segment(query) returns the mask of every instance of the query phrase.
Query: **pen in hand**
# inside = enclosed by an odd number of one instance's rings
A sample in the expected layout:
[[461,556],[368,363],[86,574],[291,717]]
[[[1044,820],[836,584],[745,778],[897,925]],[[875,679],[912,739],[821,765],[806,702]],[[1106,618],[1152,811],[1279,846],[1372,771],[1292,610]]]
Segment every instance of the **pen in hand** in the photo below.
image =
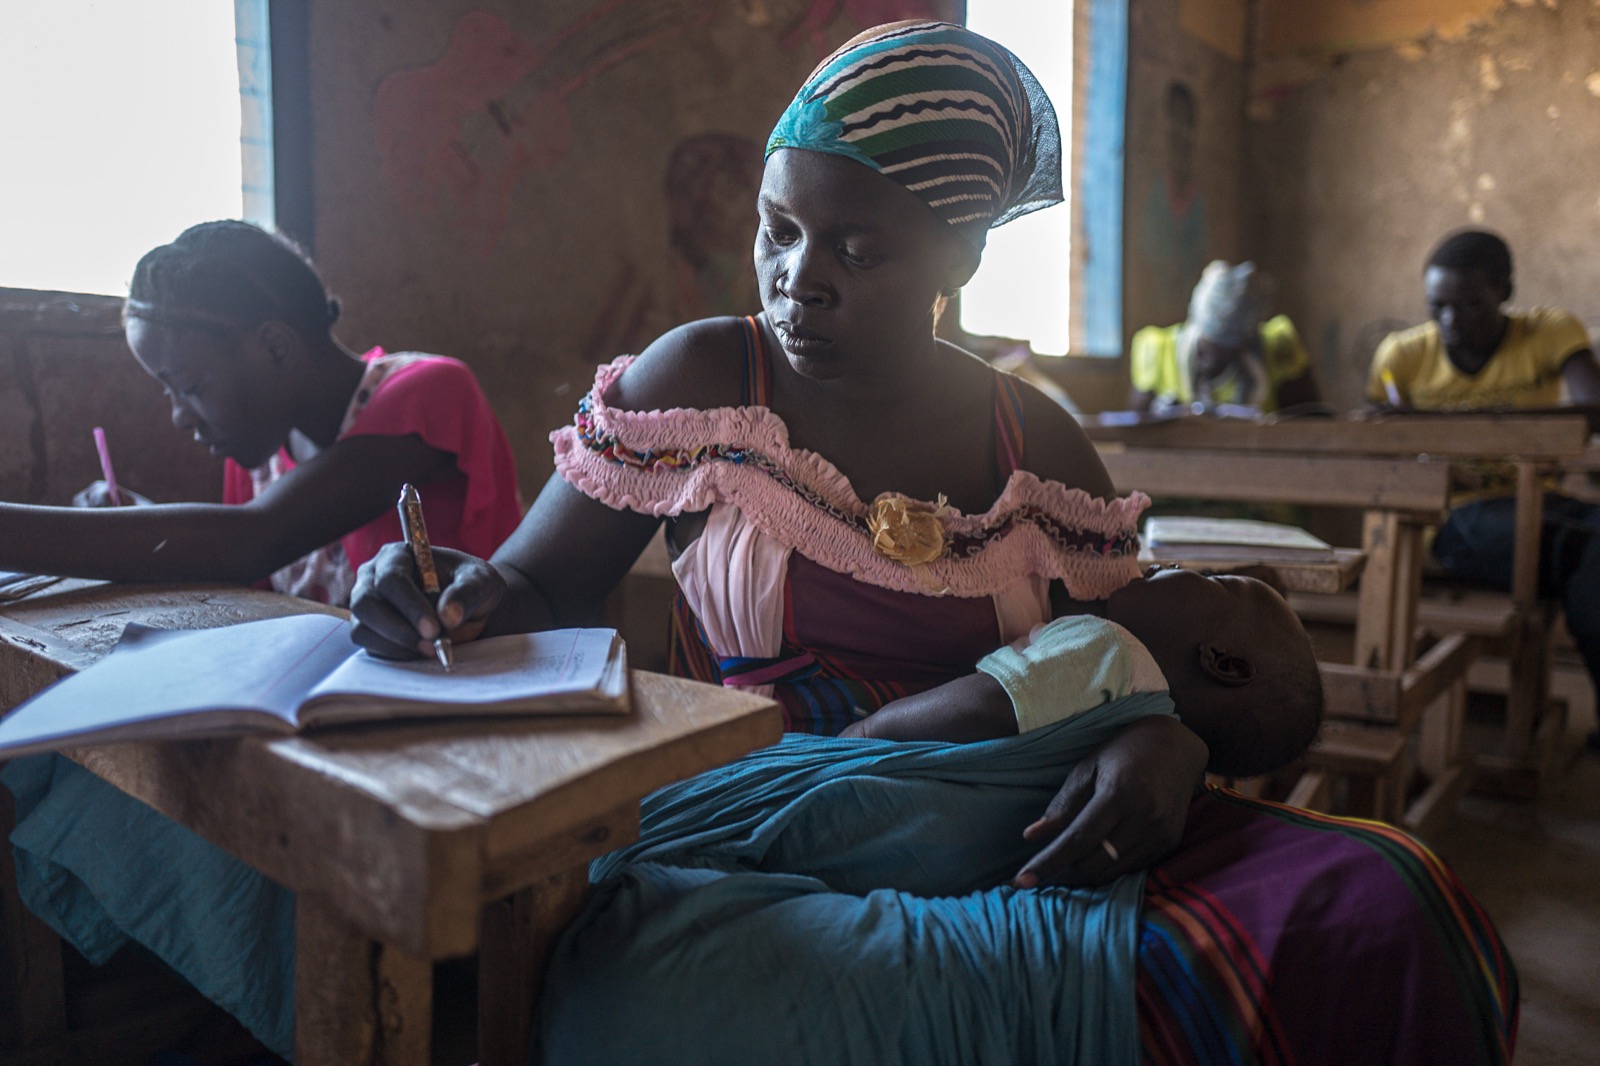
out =
[[1387,366],[1380,371],[1380,377],[1385,393],[1387,401],[1390,406],[1398,409],[1405,407],[1404,399],[1398,387],[1394,374]]
[[[406,483],[402,488],[398,504],[399,517],[403,536],[412,554],[423,591],[431,597],[437,597],[441,590],[436,567],[425,525],[420,497],[413,485]],[[441,626],[441,632],[433,642],[435,654],[442,667],[448,672],[453,668],[453,645],[444,633]]]

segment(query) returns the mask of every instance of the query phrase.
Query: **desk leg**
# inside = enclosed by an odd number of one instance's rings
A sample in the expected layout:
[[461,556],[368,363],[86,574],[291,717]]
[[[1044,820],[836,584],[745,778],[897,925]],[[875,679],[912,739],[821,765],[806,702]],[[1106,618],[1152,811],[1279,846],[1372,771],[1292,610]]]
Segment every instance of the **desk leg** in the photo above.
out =
[[295,1063],[299,1066],[428,1066],[431,1059],[432,1023],[432,962],[370,939],[349,924],[329,902],[309,893],[298,894],[296,910]]
[[545,969],[555,941],[580,911],[589,888],[587,862],[547,878],[483,908],[479,956],[479,1054],[481,1066],[520,1066],[528,1061],[534,1009],[540,993]]
[[52,929],[25,908],[17,891],[10,836],[15,824],[15,806],[11,792],[0,785],[0,956],[5,968],[0,974],[0,1049],[64,1040],[67,1034],[64,980],[62,958],[63,945]]
[[1533,766],[1533,745],[1546,707],[1548,675],[1548,623],[1538,601],[1538,576],[1540,563],[1543,498],[1542,469],[1537,463],[1518,462],[1512,585],[1513,599],[1518,611],[1519,625],[1510,659],[1507,724],[1500,752],[1504,757]]
[[1359,601],[1354,662],[1357,667],[1384,669],[1402,669],[1410,661],[1402,655],[1410,634],[1404,630],[1412,620],[1412,608],[1407,606],[1408,597],[1414,603],[1415,587],[1406,585],[1410,567],[1421,560],[1407,545],[1408,529],[1404,518],[1396,513],[1384,511],[1369,511],[1364,515],[1363,549],[1368,559],[1359,583]]

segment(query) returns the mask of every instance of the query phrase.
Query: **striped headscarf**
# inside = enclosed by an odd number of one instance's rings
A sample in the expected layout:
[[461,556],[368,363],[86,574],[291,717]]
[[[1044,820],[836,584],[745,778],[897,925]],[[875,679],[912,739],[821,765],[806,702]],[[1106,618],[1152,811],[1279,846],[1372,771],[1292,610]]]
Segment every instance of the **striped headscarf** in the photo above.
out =
[[1060,136],[1053,107],[1031,72],[1004,47],[963,27],[945,22],[909,21],[877,27],[848,42],[819,65],[780,118],[768,141],[766,156],[784,147],[846,155],[904,186],[981,250],[987,230],[1021,215],[1062,201]]

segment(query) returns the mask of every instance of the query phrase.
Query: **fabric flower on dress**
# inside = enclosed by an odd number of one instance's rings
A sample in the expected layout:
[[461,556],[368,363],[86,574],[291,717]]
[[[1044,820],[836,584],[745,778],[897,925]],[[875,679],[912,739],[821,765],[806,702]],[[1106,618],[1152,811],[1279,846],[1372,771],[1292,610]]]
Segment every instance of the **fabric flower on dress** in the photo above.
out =
[[901,496],[884,496],[873,503],[868,518],[868,525],[874,551],[881,556],[912,567],[923,565],[944,557],[948,553],[949,543],[943,520],[944,515],[949,509],[943,494],[933,506]]

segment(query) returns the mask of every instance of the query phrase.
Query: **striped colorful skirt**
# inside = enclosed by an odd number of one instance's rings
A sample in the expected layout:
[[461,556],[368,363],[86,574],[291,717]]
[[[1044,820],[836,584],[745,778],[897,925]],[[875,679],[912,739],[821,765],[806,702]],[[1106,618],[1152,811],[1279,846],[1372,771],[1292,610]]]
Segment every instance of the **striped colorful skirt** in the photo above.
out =
[[1510,1063],[1516,1031],[1518,998],[1515,968],[1490,920],[1449,869],[1417,840],[1386,824],[1331,817],[1212,789],[1193,804],[1181,850],[1152,870],[1147,878],[1136,984],[1143,1060],[1158,1066],[1201,1064]]

